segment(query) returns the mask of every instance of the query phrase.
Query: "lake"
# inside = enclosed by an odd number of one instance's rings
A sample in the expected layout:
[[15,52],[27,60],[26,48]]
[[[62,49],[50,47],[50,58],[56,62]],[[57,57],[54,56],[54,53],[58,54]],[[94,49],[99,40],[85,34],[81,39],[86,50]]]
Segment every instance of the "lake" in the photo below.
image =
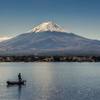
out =
[[[82,62],[84,63],[74,62],[76,63],[72,62],[42,62],[38,63],[34,62],[32,63],[25,62],[23,63],[0,63],[0,100],[6,100],[4,99],[11,100],[100,100],[100,63],[89,63]],[[18,79],[18,74],[21,73],[23,81],[24,80],[26,80],[26,84],[24,85],[16,85],[8,86],[6,82],[7,81],[17,81]]]

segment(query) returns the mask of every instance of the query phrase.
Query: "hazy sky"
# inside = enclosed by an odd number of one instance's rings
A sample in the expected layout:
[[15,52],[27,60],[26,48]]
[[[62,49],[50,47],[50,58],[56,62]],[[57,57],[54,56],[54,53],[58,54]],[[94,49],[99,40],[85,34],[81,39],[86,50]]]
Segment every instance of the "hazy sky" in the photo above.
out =
[[0,0],[0,38],[5,37],[13,37],[30,30],[35,27],[44,22],[48,22],[50,21],[54,22],[59,25],[63,27],[67,30],[78,35],[88,38],[92,39],[96,39],[100,40],[100,0]]

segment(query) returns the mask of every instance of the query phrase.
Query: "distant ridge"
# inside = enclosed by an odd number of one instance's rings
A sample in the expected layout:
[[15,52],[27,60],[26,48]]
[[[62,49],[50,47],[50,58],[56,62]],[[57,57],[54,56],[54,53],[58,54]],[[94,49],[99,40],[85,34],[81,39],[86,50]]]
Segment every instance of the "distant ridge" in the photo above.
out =
[[8,54],[6,55],[13,54],[11,55],[20,54],[32,54],[36,53],[36,54],[40,53],[49,54],[49,53],[56,54],[56,55],[62,53],[60,52],[67,54],[67,53],[70,54],[100,54],[100,41],[96,40],[93,40],[82,37],[74,34],[66,30],[62,27],[53,22],[45,22],[36,27],[31,30],[17,36],[8,40],[1,42],[0,43],[0,54]]

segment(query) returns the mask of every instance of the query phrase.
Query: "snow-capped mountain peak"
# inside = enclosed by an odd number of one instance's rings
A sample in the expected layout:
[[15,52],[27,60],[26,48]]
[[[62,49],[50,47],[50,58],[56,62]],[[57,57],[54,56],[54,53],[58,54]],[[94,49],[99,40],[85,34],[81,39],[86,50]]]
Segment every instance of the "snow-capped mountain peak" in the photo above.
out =
[[53,22],[45,22],[43,23],[29,31],[25,32],[26,33],[31,33],[35,32],[36,33],[40,32],[49,31],[54,32],[52,31],[60,32],[71,33],[60,26]]

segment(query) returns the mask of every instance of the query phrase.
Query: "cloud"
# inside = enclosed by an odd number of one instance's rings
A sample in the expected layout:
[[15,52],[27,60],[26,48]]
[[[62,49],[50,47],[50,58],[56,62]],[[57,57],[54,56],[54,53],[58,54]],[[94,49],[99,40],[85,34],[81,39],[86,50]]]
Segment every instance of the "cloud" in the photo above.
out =
[[4,38],[0,38],[0,42],[6,40],[13,38],[11,37],[2,37]]

